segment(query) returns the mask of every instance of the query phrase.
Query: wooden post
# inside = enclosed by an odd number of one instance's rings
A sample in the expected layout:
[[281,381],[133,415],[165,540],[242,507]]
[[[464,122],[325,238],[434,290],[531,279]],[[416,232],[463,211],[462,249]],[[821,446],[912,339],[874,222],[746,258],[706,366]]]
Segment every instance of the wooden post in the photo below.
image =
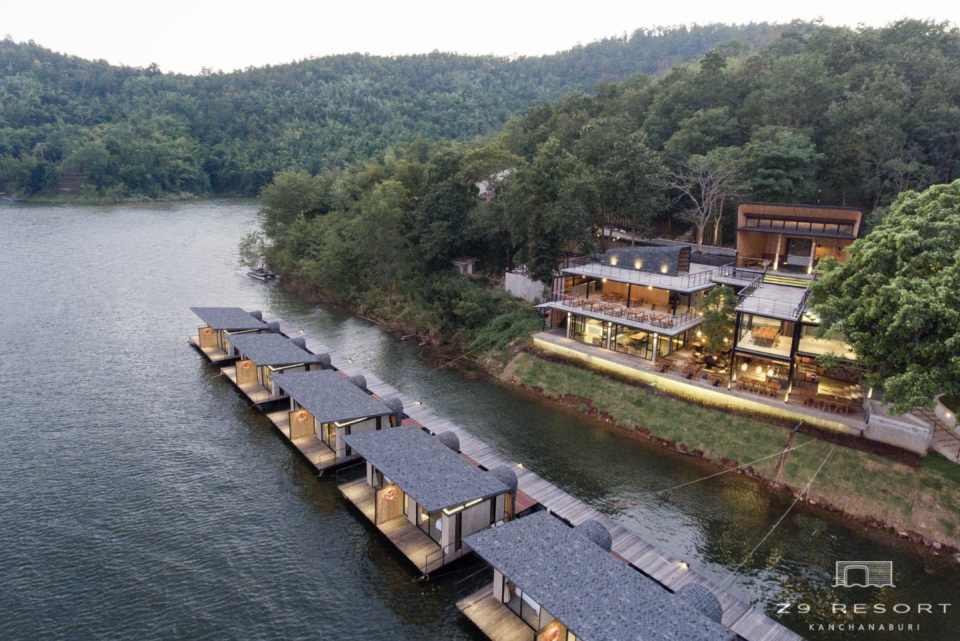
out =
[[780,253],[781,249],[782,238],[782,234],[777,234],[777,244],[774,262],[773,270],[778,271]]
[[815,240],[811,242],[811,250],[809,259],[808,270],[808,274],[812,274],[812,272],[817,244]]
[[628,284],[628,291],[627,302],[626,306],[629,310],[630,307],[632,291],[632,284]]

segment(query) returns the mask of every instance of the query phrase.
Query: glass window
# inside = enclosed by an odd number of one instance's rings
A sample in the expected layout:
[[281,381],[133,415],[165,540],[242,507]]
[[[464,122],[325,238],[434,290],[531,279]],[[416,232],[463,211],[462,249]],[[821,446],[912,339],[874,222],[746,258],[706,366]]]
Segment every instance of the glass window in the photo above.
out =
[[589,344],[606,347],[606,329],[605,324],[601,321],[581,316],[573,316],[570,334],[570,338]]

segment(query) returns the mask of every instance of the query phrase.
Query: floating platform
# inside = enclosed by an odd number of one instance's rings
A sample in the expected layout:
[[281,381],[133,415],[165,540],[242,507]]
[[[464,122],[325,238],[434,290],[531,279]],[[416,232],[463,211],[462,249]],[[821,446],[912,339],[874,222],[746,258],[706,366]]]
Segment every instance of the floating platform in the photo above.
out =
[[[264,321],[279,323],[281,333],[289,338],[304,337],[307,349],[315,354],[326,353],[330,355],[332,366],[346,376],[363,375],[367,382],[367,388],[381,399],[401,399],[407,417],[402,423],[421,426],[434,435],[451,430],[459,437],[461,453],[486,471],[505,465],[515,472],[519,482],[518,501],[521,493],[573,526],[591,519],[599,521],[613,536],[613,554],[673,592],[691,583],[704,586],[717,597],[723,608],[722,624],[748,641],[803,641],[803,637],[791,631],[674,558],[669,557],[620,524],[616,523],[589,506],[515,462],[463,429],[407,396],[322,343],[304,334],[303,330],[282,319],[272,317]],[[473,612],[479,627],[492,625],[493,615],[482,615],[492,606],[481,599],[471,597],[459,603]],[[373,502],[368,504],[359,496],[352,498],[344,492],[348,499],[372,519]],[[512,631],[506,628],[495,633],[507,636],[489,636],[496,641],[513,641]],[[428,538],[411,523],[411,528]]]
[[200,344],[198,335],[193,335],[189,337],[189,341],[193,346],[204,354],[211,363],[218,364],[229,362],[236,360],[239,356],[230,356],[222,349],[218,347],[201,347]]
[[536,632],[494,596],[492,584],[456,603],[458,609],[486,635],[492,641],[535,641]]

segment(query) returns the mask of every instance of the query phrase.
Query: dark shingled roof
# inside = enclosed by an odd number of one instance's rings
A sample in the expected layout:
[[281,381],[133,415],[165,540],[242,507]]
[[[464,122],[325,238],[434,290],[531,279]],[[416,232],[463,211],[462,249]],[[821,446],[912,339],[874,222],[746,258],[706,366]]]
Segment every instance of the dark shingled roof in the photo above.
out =
[[478,498],[486,498],[507,493],[509,489],[491,474],[482,471],[451,450],[437,438],[414,426],[406,426],[390,429],[345,436],[344,441],[425,509],[430,512],[459,505]]
[[736,634],[704,616],[652,580],[617,559],[547,512],[540,512],[466,537],[465,542],[480,556],[512,581],[583,641],[731,641]]
[[190,309],[209,326],[216,330],[249,330],[258,329],[263,330],[267,328],[266,324],[242,309],[237,307],[191,307]]
[[[679,258],[681,250],[690,247],[685,245],[677,246],[647,246],[608,249],[602,260],[606,264],[624,268],[647,272],[659,273],[671,276],[679,276]],[[667,268],[665,272],[662,268],[665,264]]]
[[319,362],[317,356],[303,349],[289,339],[279,334],[268,333],[270,334],[251,333],[230,336],[230,343],[246,357],[251,360],[259,366],[280,366]]
[[271,379],[321,423],[341,422],[372,417],[389,415],[394,411],[385,404],[373,398],[358,388],[347,379],[332,370],[317,370],[308,372],[281,373],[273,375]]

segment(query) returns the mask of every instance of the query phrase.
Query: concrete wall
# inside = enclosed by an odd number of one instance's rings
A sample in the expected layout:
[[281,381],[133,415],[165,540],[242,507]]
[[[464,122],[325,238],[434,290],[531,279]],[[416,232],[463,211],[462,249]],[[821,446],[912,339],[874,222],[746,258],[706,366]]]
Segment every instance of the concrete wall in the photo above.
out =
[[549,300],[549,288],[541,282],[532,280],[524,274],[507,271],[505,277],[505,291],[517,297],[533,303],[538,303]]
[[927,452],[932,442],[934,427],[911,415],[897,416],[892,416],[886,413],[887,408],[877,401],[867,399],[866,408],[869,413],[867,427],[864,433],[865,438],[875,441],[893,445],[923,455]]

